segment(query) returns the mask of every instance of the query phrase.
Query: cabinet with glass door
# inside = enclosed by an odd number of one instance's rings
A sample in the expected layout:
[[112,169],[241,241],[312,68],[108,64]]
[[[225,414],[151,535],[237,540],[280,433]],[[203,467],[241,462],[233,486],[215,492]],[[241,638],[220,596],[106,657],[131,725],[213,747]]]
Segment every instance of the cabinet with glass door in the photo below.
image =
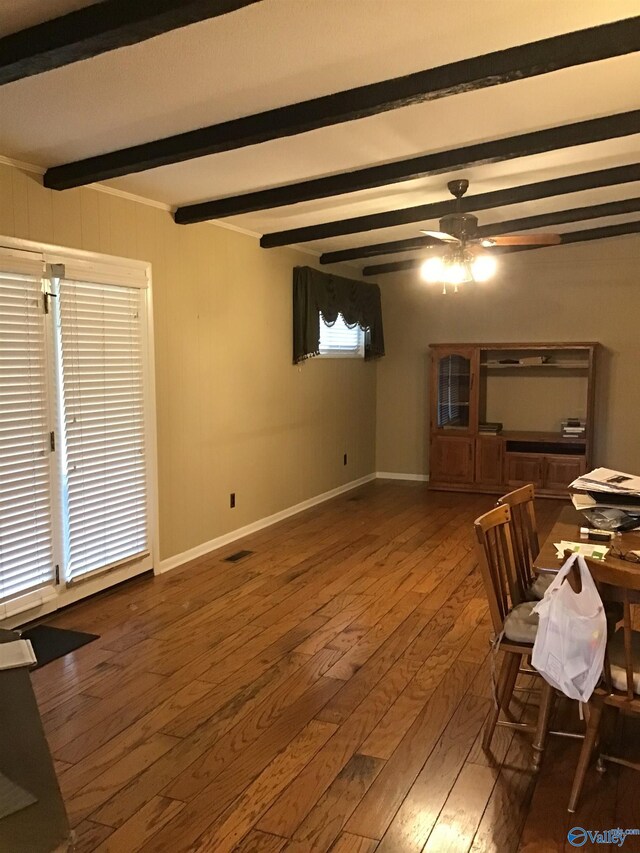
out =
[[569,483],[590,467],[594,417],[594,377],[597,342],[532,343],[431,344],[429,474],[431,488],[497,493],[507,491],[524,483],[533,483],[539,495],[566,497]]

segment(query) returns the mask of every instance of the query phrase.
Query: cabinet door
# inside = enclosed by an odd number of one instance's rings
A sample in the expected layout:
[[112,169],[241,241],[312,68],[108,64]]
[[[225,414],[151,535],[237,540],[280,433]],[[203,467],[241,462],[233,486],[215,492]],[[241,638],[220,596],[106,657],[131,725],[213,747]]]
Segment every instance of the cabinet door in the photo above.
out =
[[536,487],[541,488],[543,484],[543,480],[544,456],[538,454],[512,453],[505,454],[505,480],[508,486],[512,486],[516,487],[530,483]]
[[485,437],[476,439],[475,452],[475,481],[480,484],[495,485],[500,485],[503,481],[503,442],[501,438],[492,438]]
[[581,456],[558,456],[545,456],[544,487],[549,489],[564,490],[568,487],[569,483],[585,472],[586,468],[585,463],[585,458]]
[[472,483],[474,467],[473,462],[473,439],[464,437],[433,436],[430,446],[430,480],[444,483]]
[[473,348],[464,348],[456,349],[443,347],[432,350],[431,413],[431,431],[468,434],[475,432],[477,417],[477,378],[478,350]]

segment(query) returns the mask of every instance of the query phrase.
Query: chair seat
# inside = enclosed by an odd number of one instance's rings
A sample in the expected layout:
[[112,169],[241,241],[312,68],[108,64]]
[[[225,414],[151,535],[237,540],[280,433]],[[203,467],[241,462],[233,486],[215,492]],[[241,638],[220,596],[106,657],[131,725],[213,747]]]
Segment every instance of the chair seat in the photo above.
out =
[[504,621],[504,636],[513,642],[532,644],[535,640],[539,619],[538,614],[532,612],[534,606],[536,605],[537,601],[533,601],[521,603],[517,605],[509,612]]
[[[611,668],[611,679],[614,687],[620,691],[627,691],[627,677],[625,664],[624,641],[624,630],[618,630],[610,640],[607,647]],[[634,669],[633,676],[633,690],[635,694],[640,695],[640,631],[632,631],[632,657]]]
[[531,601],[537,602],[543,599],[548,588],[556,577],[556,573],[550,573],[546,572],[538,575],[527,591],[527,598]]

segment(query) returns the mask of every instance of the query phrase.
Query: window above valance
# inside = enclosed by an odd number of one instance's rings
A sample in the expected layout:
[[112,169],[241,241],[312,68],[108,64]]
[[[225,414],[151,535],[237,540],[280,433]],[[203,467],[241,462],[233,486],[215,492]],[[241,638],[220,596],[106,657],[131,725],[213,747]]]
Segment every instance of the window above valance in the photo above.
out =
[[375,359],[385,355],[380,293],[378,285],[372,283],[354,280],[319,271],[309,267],[295,267],[293,271],[293,362],[297,363],[311,356],[319,355],[320,323],[320,313],[327,324],[333,324],[340,313],[348,327],[358,325],[365,333],[365,359]]

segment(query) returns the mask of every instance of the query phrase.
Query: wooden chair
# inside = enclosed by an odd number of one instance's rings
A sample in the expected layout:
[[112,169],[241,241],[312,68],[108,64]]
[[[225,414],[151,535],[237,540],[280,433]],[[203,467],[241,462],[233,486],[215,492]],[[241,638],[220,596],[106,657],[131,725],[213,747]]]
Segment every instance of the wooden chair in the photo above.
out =
[[500,720],[500,711],[510,718],[509,709],[522,659],[531,655],[537,629],[537,616],[531,612],[536,601],[528,601],[525,596],[524,581],[514,554],[511,509],[505,504],[486,513],[474,521],[480,569],[487,597],[497,645],[492,654],[502,651],[503,657],[495,693],[496,707],[488,718],[483,737],[483,748],[489,750],[496,725],[502,725],[535,732],[533,766],[537,769],[540,765],[553,699],[553,690],[543,679],[537,725],[535,727],[509,719]]
[[[587,560],[587,564],[603,598],[622,602],[622,624],[619,628],[613,620],[608,620],[608,637],[602,684],[596,688],[588,704],[588,719],[587,728],[573,783],[568,810],[574,812],[580,797],[589,764],[598,736],[603,711],[606,706],[628,713],[640,714],[640,631],[634,631],[632,627],[631,598],[638,603],[640,588],[640,565],[625,567],[614,567],[603,562]],[[598,761],[609,761],[640,770],[640,764],[630,762],[622,758],[601,754]]]
[[539,553],[540,549],[535,510],[535,492],[533,484],[528,484],[501,497],[497,502],[498,506],[508,506],[511,511],[511,530],[514,555],[525,598],[531,600],[539,600],[543,598],[546,590],[553,579],[554,573],[545,573],[538,575],[533,571],[533,564]]

